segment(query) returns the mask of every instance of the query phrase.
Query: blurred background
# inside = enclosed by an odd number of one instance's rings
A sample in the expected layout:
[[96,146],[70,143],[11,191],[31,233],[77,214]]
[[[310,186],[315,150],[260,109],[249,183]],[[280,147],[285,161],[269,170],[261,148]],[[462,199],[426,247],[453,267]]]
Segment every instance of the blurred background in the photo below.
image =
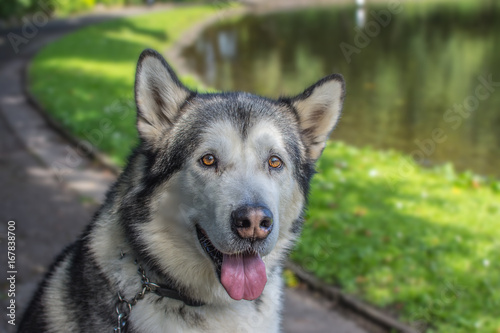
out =
[[[411,0],[237,1],[45,0],[19,0],[0,3],[0,42],[3,94],[1,108],[7,121],[15,118],[10,78],[19,75],[6,70],[15,60],[25,59],[21,93],[43,109],[43,114],[78,147],[83,142],[93,154],[97,153],[114,168],[120,168],[136,142],[133,79],[138,54],[147,46],[162,52],[188,86],[203,91],[238,90],[274,98],[296,94],[325,75],[341,72],[348,86],[342,118],[318,165],[302,237],[291,256],[292,261],[319,280],[369,304],[422,332],[500,332],[500,101],[500,3],[495,0]],[[59,187],[86,164],[70,164],[66,154],[60,160],[41,152]],[[8,221],[19,202],[24,199],[7,167],[1,179],[11,182],[9,193],[2,194],[5,199],[2,220]],[[85,194],[77,190],[93,186],[77,185],[75,205],[92,211],[103,197],[100,186]],[[9,127],[23,140],[22,123],[30,120],[29,115]],[[1,158],[5,163],[18,148],[4,144]],[[301,284],[291,269],[284,277],[291,288]],[[62,225],[68,222],[61,217],[51,223]],[[69,218],[78,207],[64,214]],[[25,210],[33,207],[28,200]]]

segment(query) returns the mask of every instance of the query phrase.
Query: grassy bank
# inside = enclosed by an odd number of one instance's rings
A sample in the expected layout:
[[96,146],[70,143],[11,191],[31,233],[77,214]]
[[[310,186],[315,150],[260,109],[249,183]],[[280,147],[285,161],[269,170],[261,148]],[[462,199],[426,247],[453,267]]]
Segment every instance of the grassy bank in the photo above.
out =
[[[398,313],[406,320],[434,324],[427,332],[486,332],[497,333],[500,328],[500,262],[500,184],[468,173],[457,174],[450,165],[430,170],[415,165],[404,155],[394,152],[380,152],[369,148],[359,149],[340,143],[332,142],[325,151],[318,168],[319,174],[315,176],[304,233],[291,258],[323,280],[340,286],[347,292]],[[215,7],[198,7],[181,9],[139,17],[116,20],[81,30],[50,45],[35,58],[30,74],[33,92],[51,114],[77,136],[94,144],[121,166],[136,141],[133,89],[135,66],[139,54],[146,46],[162,51],[172,44],[188,27],[214,13]],[[191,85],[197,85],[192,79],[184,77],[184,81]]]
[[[37,55],[30,70],[31,87],[32,91],[51,114],[56,119],[78,137],[89,141],[111,157],[117,164],[122,165],[137,139],[135,127],[135,109],[133,89],[137,59],[144,48],[151,48],[161,51],[172,45],[181,34],[194,23],[209,17],[217,11],[216,6],[202,6],[204,7],[183,8],[135,17],[115,20],[80,30],[48,46]],[[196,84],[188,77],[182,79],[189,85]]]

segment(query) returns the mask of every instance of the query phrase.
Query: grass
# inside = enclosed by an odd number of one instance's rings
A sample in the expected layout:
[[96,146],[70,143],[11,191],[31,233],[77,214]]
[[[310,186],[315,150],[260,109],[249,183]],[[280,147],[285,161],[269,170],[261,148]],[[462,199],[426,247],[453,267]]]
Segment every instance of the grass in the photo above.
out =
[[[180,35],[195,22],[203,20],[216,12],[217,8],[213,6],[201,6],[199,7],[183,8],[130,18],[119,19],[82,29],[48,46],[37,55],[30,70],[31,87],[32,91],[51,114],[57,120],[77,136],[90,142],[104,152],[108,153],[114,162],[122,166],[131,149],[138,142],[135,127],[135,106],[133,92],[136,64],[140,53],[146,48],[152,48],[161,51],[171,46]],[[194,79],[183,76],[183,81],[189,86],[195,85]]]
[[[324,281],[340,286],[346,291],[372,303],[401,313],[405,321],[433,323],[428,332],[498,332],[500,325],[498,310],[500,306],[500,266],[498,259],[500,252],[500,183],[467,173],[457,174],[450,164],[432,169],[424,169],[402,154],[394,152],[380,152],[369,148],[359,149],[337,142],[329,145],[319,162],[318,173],[314,178],[306,224],[301,238],[291,258]],[[405,172],[401,172],[403,164]]]
[[[406,321],[433,323],[427,332],[483,332],[498,333],[500,329],[500,262],[500,183],[467,173],[457,174],[450,165],[425,170],[411,162],[407,156],[396,152],[382,152],[367,148],[361,149],[331,141],[319,162],[318,173],[314,179],[305,228],[292,258],[325,281],[340,286],[347,292],[399,314]],[[121,166],[137,140],[135,128],[135,106],[133,102],[133,84],[136,61],[141,51],[147,47],[163,50],[171,45],[186,28],[216,12],[215,7],[194,7],[112,21],[78,31],[50,45],[37,55],[30,72],[33,92],[52,115],[78,137],[89,140]],[[191,86],[197,85],[193,79],[183,78]]]

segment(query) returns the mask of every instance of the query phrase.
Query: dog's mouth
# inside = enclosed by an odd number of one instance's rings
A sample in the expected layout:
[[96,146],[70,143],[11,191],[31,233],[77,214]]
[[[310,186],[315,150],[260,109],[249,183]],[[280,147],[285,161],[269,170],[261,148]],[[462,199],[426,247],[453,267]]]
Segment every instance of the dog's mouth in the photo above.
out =
[[205,231],[198,225],[196,225],[197,236],[201,246],[208,255],[215,265],[215,269],[218,277],[221,278],[221,273],[223,258],[223,253],[218,250],[212,243],[208,237]]
[[247,300],[254,300],[261,295],[267,281],[265,265],[258,253],[250,252],[231,254],[224,254],[216,248],[210,240],[206,232],[198,225],[196,225],[197,236],[201,246],[213,262],[217,274],[221,283],[231,298],[238,300],[244,299]]

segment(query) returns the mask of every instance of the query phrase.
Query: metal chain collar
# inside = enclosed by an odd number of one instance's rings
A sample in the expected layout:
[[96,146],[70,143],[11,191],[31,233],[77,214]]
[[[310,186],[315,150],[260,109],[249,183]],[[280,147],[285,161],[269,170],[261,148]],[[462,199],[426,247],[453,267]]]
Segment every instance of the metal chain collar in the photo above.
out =
[[[159,285],[150,281],[141,265],[135,259],[134,263],[138,266],[138,272],[141,277],[142,289],[131,300],[127,300],[118,292],[118,300],[116,304],[115,310],[117,315],[117,327],[114,328],[114,333],[124,333],[126,328],[127,321],[133,306],[136,305],[139,300],[143,299],[146,294],[150,292],[154,292],[157,288],[161,288]],[[123,258],[125,254],[121,251],[121,258]]]

